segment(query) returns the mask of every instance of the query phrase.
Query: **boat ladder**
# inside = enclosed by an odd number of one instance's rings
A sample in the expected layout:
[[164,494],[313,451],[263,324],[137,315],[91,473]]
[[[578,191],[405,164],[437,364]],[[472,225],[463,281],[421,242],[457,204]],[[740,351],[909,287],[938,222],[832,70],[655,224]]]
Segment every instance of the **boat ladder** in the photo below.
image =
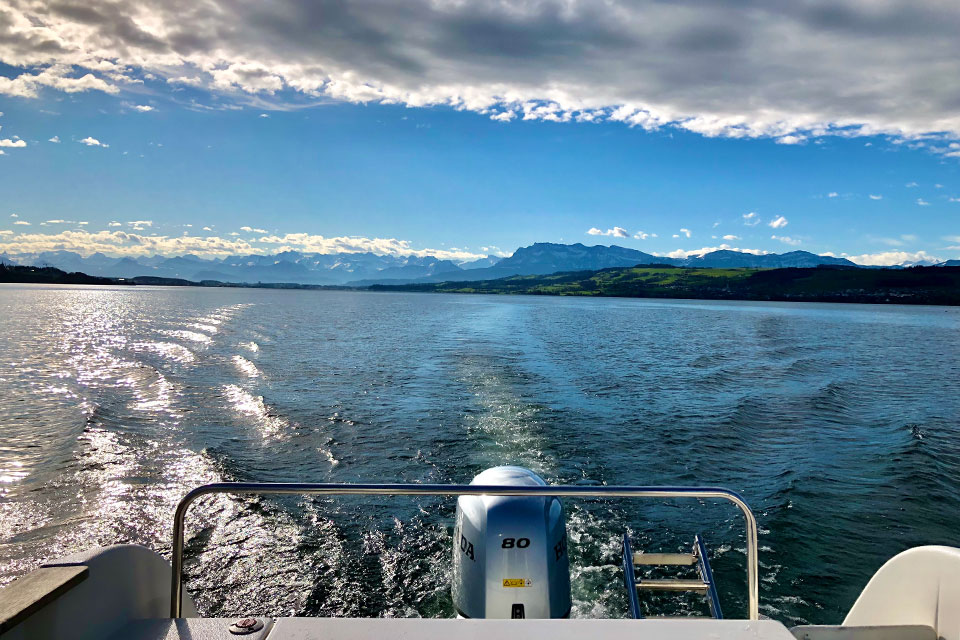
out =
[[[640,606],[639,591],[697,592],[705,596],[713,619],[723,619],[716,587],[707,554],[706,548],[700,535],[696,535],[690,553],[651,553],[632,550],[629,534],[625,534],[623,545],[623,565],[625,586],[627,591],[630,613],[634,619],[644,618]],[[696,567],[699,578],[650,579],[637,577],[638,572],[650,567]]]

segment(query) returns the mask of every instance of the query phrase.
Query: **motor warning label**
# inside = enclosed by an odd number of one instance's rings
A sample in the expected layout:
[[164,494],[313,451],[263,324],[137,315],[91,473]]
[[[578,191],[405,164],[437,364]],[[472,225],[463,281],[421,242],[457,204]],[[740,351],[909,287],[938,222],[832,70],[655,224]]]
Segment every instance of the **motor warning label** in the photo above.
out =
[[532,581],[528,579],[518,578],[512,579],[503,579],[502,586],[506,588],[513,588],[528,587],[532,585]]

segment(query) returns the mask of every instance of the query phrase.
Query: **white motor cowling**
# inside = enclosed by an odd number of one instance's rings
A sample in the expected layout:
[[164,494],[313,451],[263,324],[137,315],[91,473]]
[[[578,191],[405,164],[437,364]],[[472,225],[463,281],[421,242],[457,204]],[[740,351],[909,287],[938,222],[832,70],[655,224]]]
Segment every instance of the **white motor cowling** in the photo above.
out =
[[[458,615],[471,618],[559,618],[569,616],[571,605],[569,565],[564,511],[561,501],[555,497],[484,496],[462,496],[458,499],[454,535],[452,596]],[[513,465],[490,468],[476,476],[470,484],[494,486],[546,485],[543,479],[530,470]]]

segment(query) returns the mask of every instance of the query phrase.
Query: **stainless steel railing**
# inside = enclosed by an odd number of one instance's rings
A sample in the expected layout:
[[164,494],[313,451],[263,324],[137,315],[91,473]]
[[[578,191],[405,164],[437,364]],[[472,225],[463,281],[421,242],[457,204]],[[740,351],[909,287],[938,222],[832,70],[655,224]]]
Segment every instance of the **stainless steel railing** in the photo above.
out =
[[748,599],[748,616],[752,621],[759,618],[758,551],[756,519],[743,498],[733,491],[718,487],[568,486],[492,486],[468,485],[347,484],[290,483],[214,483],[200,486],[189,492],[180,502],[175,512],[172,551],[171,618],[181,618],[183,553],[186,513],[192,503],[202,496],[212,494],[243,494],[274,495],[278,494],[325,495],[362,495],[427,496],[454,495],[543,496],[591,498],[665,498],[716,499],[729,501],[739,508],[745,520],[746,539]]

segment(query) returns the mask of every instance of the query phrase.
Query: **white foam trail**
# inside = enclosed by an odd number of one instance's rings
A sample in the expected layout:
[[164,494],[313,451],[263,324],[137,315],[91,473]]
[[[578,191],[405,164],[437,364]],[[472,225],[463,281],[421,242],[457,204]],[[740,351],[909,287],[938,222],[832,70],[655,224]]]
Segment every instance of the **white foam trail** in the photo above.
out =
[[201,343],[208,343],[212,341],[212,338],[207,334],[192,331],[182,330],[172,330],[168,331],[160,331],[165,335]]
[[176,343],[160,342],[139,342],[132,345],[135,351],[151,351],[165,357],[178,362],[185,363],[193,362],[195,358],[194,354],[189,349],[182,345]]
[[235,410],[240,413],[254,418],[263,429],[265,435],[281,435],[290,424],[281,416],[271,415],[263,400],[262,396],[254,396],[237,385],[226,385],[223,392]]
[[218,327],[212,324],[199,322],[193,323],[187,323],[185,326],[193,328],[203,332],[213,334],[218,332]]
[[235,355],[233,358],[233,362],[242,373],[252,378],[260,376],[260,372],[254,363],[239,355]]
[[250,351],[255,353],[259,351],[260,347],[255,341],[239,343],[239,346],[249,350]]
[[497,375],[479,373],[472,381],[474,397],[483,412],[476,416],[475,428],[485,436],[488,442],[484,452],[490,459],[490,464],[518,463],[530,468],[543,475],[549,475],[556,465],[555,457],[550,452],[549,442],[537,430],[541,407],[531,404],[516,396],[511,388]]
[[157,371],[158,379],[154,384],[150,385],[151,397],[138,389],[135,389],[138,401],[132,408],[141,411],[156,411],[169,409],[171,402],[171,397],[175,387],[161,374]]

